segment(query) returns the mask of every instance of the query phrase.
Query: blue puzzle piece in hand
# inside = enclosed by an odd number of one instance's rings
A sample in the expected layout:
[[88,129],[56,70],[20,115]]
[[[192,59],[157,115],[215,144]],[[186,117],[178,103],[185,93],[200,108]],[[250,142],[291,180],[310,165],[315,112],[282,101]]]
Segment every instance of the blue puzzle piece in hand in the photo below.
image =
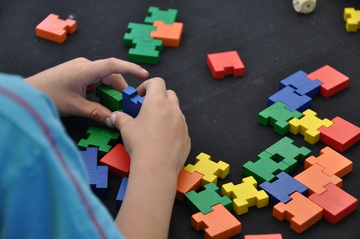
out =
[[138,91],[134,88],[130,86],[130,87],[127,88],[123,90],[122,95],[123,93],[123,111],[128,114],[132,116],[132,117],[136,117],[138,114],[142,105],[144,98],[144,97],[138,95]]

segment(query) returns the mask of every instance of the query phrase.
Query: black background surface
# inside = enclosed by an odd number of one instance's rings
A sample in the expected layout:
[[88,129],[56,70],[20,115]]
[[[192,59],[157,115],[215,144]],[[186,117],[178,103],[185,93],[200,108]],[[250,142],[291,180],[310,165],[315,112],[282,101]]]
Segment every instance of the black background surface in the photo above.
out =
[[[202,152],[209,154],[215,162],[222,160],[232,165],[230,175],[219,182],[219,186],[226,182],[241,183],[241,168],[248,160],[255,161],[257,155],[283,137],[274,132],[272,127],[265,127],[257,123],[257,114],[266,107],[267,98],[277,92],[280,80],[300,70],[309,73],[327,64],[351,78],[349,88],[329,98],[318,96],[314,97],[312,108],[320,118],[332,118],[339,116],[360,127],[359,97],[360,83],[360,33],[347,33],[342,13],[345,7],[353,7],[360,10],[360,2],[355,0],[319,0],[315,12],[309,15],[298,14],[293,10],[291,0],[229,0],[225,1],[205,0],[160,1],[80,0],[64,0],[60,1],[46,0],[5,0],[0,2],[0,71],[19,74],[25,77],[79,56],[93,60],[111,57],[127,59],[128,48],[124,47],[122,39],[129,22],[143,23],[149,6],[156,6],[163,10],[173,8],[179,11],[178,22],[184,22],[184,32],[181,44],[178,48],[164,47],[157,65],[141,65],[150,72],[150,77],[159,76],[165,78],[168,88],[176,91],[188,123],[193,146],[187,162],[193,164],[196,156]],[[325,238],[329,239],[348,238],[360,238],[360,216],[358,210],[335,225],[323,219],[302,234],[298,234],[291,230],[287,221],[280,222],[272,216],[272,205],[262,209],[250,208],[247,214],[236,216],[242,223],[242,233],[234,238],[241,238],[248,234],[260,234],[281,233],[284,238]],[[50,13],[54,13],[65,19],[72,15],[77,19],[78,30],[61,45],[35,36],[35,27]],[[206,63],[206,54],[237,50],[247,69],[243,77],[228,76],[221,80],[214,80]],[[191,211],[181,202],[175,201],[169,238],[203,238],[203,231],[197,232],[190,224]],[[360,199],[360,170],[359,163],[360,151],[359,143],[342,154],[354,162],[353,172],[343,178],[343,189],[355,197]],[[98,123],[84,118],[71,117],[62,119],[70,135],[76,143],[83,138],[88,127],[92,125],[104,127]],[[116,215],[115,199],[121,179],[109,174],[109,195],[102,199],[112,215]],[[325,145],[320,142],[314,145],[307,144],[301,135],[287,134],[295,141],[295,145],[308,147],[316,157]],[[143,81],[127,75],[128,84],[136,87]],[[88,97],[97,100],[93,92]],[[293,175],[303,170],[302,165]]]

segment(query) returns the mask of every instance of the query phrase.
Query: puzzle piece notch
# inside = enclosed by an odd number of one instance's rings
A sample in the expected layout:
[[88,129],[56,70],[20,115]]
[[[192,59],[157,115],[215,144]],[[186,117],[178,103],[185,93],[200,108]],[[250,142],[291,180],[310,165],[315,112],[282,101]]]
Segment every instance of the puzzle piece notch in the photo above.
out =
[[77,28],[77,24],[75,20],[70,19],[64,20],[60,19],[58,15],[50,13],[40,24],[39,23],[36,27],[36,36],[49,40],[59,43],[63,43],[66,39],[67,38],[67,34],[71,34],[75,32]]
[[345,26],[347,32],[357,32],[360,28],[360,10],[355,10],[355,8],[344,8],[343,18],[346,23]]
[[138,95],[138,91],[134,88],[130,86],[129,87],[125,89],[122,91],[123,97],[123,111],[128,114],[132,116],[132,117],[136,117],[138,114],[142,105],[144,98],[143,96]]
[[211,212],[206,214],[199,212],[195,214],[191,217],[191,223],[194,228],[198,231],[203,229],[205,234],[204,238],[208,239],[212,239],[229,238],[241,233],[242,225],[223,205],[219,204],[213,206]]
[[357,209],[358,205],[358,199],[357,199],[335,185],[331,183],[328,184],[323,187],[327,190],[320,195],[315,193],[309,196],[309,199],[324,209],[324,218],[333,224],[335,224]]
[[290,228],[296,232],[300,234],[323,218],[323,209],[319,206],[303,195],[299,192],[295,192],[289,196],[293,199],[285,204],[281,202],[277,204],[273,207],[273,216],[281,221],[286,220],[290,222]]
[[312,102],[312,98],[306,95],[301,95],[297,93],[296,93],[294,88],[290,86],[286,86],[278,91],[268,98],[267,105],[269,106],[273,104],[278,101],[279,101],[283,102],[286,106],[285,108],[291,111],[295,111],[296,110],[301,112],[306,110],[307,109],[311,108]]
[[286,106],[283,102],[279,101],[278,101],[273,104],[269,106],[258,114],[258,122],[263,125],[266,126],[270,125],[274,127],[274,131],[280,135],[285,135],[289,130],[289,125],[288,121],[292,119],[293,118],[300,118],[302,115],[302,113],[298,111],[291,111],[285,108]]
[[95,92],[96,96],[99,98],[100,105],[101,104],[106,107],[112,111],[122,111],[122,93],[116,90],[109,86],[102,84],[101,84],[96,87]]
[[319,128],[320,133],[320,141],[341,152],[345,151],[360,141],[360,128],[357,126],[337,116],[331,120],[334,124],[329,127],[323,127]]
[[347,88],[348,88],[350,81],[349,77],[343,74],[332,67],[328,65],[326,65],[322,67],[307,75],[308,78],[312,80],[318,80],[322,82],[323,83],[320,87],[320,94],[327,98]]
[[128,177],[130,169],[130,157],[126,151],[125,147],[121,144],[118,144],[112,148],[107,154],[100,159],[100,163],[104,165],[107,165],[109,168],[110,173],[111,173],[120,177]]
[[211,156],[207,154],[203,153],[200,153],[196,158],[196,163],[195,165],[189,164],[184,168],[184,170],[190,173],[197,172],[204,175],[202,179],[202,186],[204,186],[209,183],[212,183],[217,184],[217,180],[219,176],[222,180],[223,179],[229,174],[230,170],[230,166],[229,164],[219,160],[218,164],[211,160]]
[[243,76],[245,73],[245,67],[237,51],[227,51],[229,52],[224,52],[208,54],[207,57],[207,63],[214,78],[217,79],[221,79],[225,77],[227,75],[239,76]]
[[330,127],[333,123],[333,122],[325,118],[326,119],[321,119],[317,117],[317,113],[311,110],[312,109],[307,109],[306,111],[302,112],[303,116],[304,117],[298,118],[300,119],[294,118],[289,121],[290,128],[289,126],[289,131],[295,135],[299,133],[303,135],[305,141],[311,144],[313,144],[317,143],[320,139],[320,132],[318,129],[323,126],[328,127]]
[[156,30],[151,31],[150,36],[156,39],[161,40],[162,40],[162,46],[178,47],[180,44],[183,31],[183,27],[184,25],[183,23],[175,22],[171,24],[166,24],[162,21],[155,20],[157,21],[154,21],[153,25],[156,26]]
[[270,198],[270,202],[273,206],[280,202],[286,203],[290,201],[291,199],[290,195],[294,193],[294,192],[298,192],[304,195],[305,196],[307,196],[308,188],[292,177],[288,174],[284,172],[280,173],[276,175],[277,180],[271,183],[269,182],[265,182],[259,185],[260,188],[266,191]]
[[203,190],[199,192],[191,191],[185,194],[184,202],[194,213],[201,212],[204,214],[206,214],[212,211],[211,207],[216,205],[220,203],[221,204],[228,210],[230,211],[232,208],[232,201],[229,197],[220,195],[220,189],[213,183],[209,183],[204,186],[204,190]]
[[351,172],[353,167],[353,162],[341,154],[331,148],[327,146],[320,150],[320,154],[318,157],[312,156],[308,157],[305,161],[304,168],[306,169],[316,164],[317,164],[324,168],[323,171],[326,174],[330,176],[335,175],[341,178]]
[[201,187],[203,174],[201,174],[197,172],[190,173],[184,170],[184,166],[179,174],[177,181],[177,189],[176,198],[181,201],[184,201],[184,195],[189,192],[192,191],[196,191]]
[[287,86],[290,86],[294,88],[296,93],[300,95],[306,95],[312,98],[317,95],[318,95],[320,91],[320,87],[323,83],[317,80],[312,80],[307,77],[307,73],[301,70],[280,81],[280,89],[281,89]]
[[269,203],[269,197],[264,190],[257,190],[257,183],[254,177],[250,176],[242,179],[242,183],[235,185],[233,183],[229,183],[222,185],[222,195],[227,196],[233,200],[233,209],[237,215],[240,215],[248,212],[248,208],[252,206],[257,206],[257,208],[261,208],[267,206]]
[[161,10],[157,7],[151,6],[148,10],[148,16],[144,19],[144,23],[147,24],[153,24],[155,20],[162,21],[167,24],[173,24],[177,19],[178,15],[178,11],[177,9],[173,9]]

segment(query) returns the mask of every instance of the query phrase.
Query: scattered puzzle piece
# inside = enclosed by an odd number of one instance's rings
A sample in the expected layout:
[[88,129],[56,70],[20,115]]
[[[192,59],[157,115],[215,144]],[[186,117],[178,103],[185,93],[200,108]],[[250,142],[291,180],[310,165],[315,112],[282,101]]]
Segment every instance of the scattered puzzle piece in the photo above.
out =
[[211,207],[212,207],[220,203],[221,204],[228,210],[230,211],[232,208],[232,201],[229,197],[220,195],[220,189],[213,183],[209,183],[204,186],[205,189],[199,192],[191,191],[185,194],[184,202],[194,213],[201,212],[204,214],[206,214],[212,211]]
[[274,205],[280,202],[286,203],[290,201],[291,199],[290,195],[294,193],[294,192],[298,192],[304,195],[305,196],[307,196],[308,188],[292,177],[286,173],[282,172],[276,175],[277,179],[277,180],[271,183],[269,182],[265,182],[259,185],[259,187],[266,191],[270,198],[270,203]]
[[153,39],[148,41],[140,38],[135,38],[133,41],[133,48],[130,48],[128,54],[128,60],[132,62],[140,63],[155,64],[159,63],[160,57],[160,53],[162,50],[162,42],[161,40]]
[[142,39],[146,41],[150,41],[154,39],[150,36],[150,34],[151,32],[155,30],[156,30],[156,26],[138,23],[134,23],[130,22],[127,27],[127,33],[125,33],[124,38],[124,46],[127,47],[133,47],[133,43],[134,39],[138,38]]
[[323,187],[327,190],[320,195],[315,193],[309,196],[309,199],[324,209],[324,218],[334,224],[341,220],[348,215],[357,209],[358,205],[358,200],[340,188],[333,184],[329,183]]
[[241,224],[222,204],[218,204],[213,206],[211,212],[204,215],[204,214],[200,212],[195,214],[191,217],[191,223],[194,228],[198,231],[200,230],[204,230],[205,234],[204,238],[209,239],[218,239],[229,238],[241,233]]
[[353,166],[353,162],[348,159],[336,151],[329,147],[326,147],[321,150],[320,149],[320,154],[318,157],[312,156],[308,157],[305,161],[304,168],[306,169],[316,164],[317,164],[324,168],[323,172],[330,176],[335,175],[341,178],[352,171]]
[[184,167],[180,172],[177,181],[177,189],[176,198],[179,200],[184,201],[184,195],[188,192],[193,191],[191,190],[196,191],[201,187],[203,174],[201,174],[197,172],[190,173],[184,170]]
[[256,206],[260,208],[267,206],[269,202],[269,197],[264,190],[257,190],[257,183],[255,179],[251,176],[242,179],[242,183],[235,185],[233,183],[229,183],[222,185],[222,195],[228,196],[229,198],[233,200],[233,208],[237,215],[240,215],[248,212],[248,208],[252,206]]
[[265,126],[270,125],[274,127],[274,131],[280,135],[285,135],[289,130],[289,125],[288,121],[293,118],[299,118],[303,115],[298,111],[291,111],[285,108],[286,106],[285,104],[279,101],[269,106],[258,114],[258,122],[263,125]]
[[71,19],[64,20],[60,19],[58,15],[50,13],[40,24],[39,23],[36,27],[36,36],[49,40],[59,43],[63,43],[66,39],[67,38],[67,34],[71,34],[75,32],[77,27],[76,21]]
[[109,86],[102,84],[101,84],[96,87],[95,93],[96,95],[99,99],[100,104],[101,104],[106,107],[112,111],[121,111],[122,109],[122,93],[116,90]]
[[120,208],[121,203],[124,199],[127,187],[128,182],[128,178],[127,177],[123,177],[121,182],[120,187],[117,194],[116,199],[117,208]]
[[207,63],[214,78],[217,79],[221,79],[225,77],[225,75],[242,76],[244,75],[245,71],[245,67],[237,51],[229,51],[227,52],[215,53],[207,55]]
[[178,47],[180,44],[181,39],[183,31],[183,23],[175,22],[171,24],[166,24],[162,21],[154,21],[153,25],[157,27],[155,31],[154,29],[150,34],[150,36],[154,38],[162,41],[163,46]]
[[138,91],[134,88],[130,86],[130,87],[127,88],[123,90],[122,95],[123,93],[123,111],[128,114],[132,116],[132,117],[136,117],[138,114],[142,105],[144,98],[144,97],[138,95]]
[[114,174],[120,177],[128,177],[128,176],[130,169],[130,157],[127,153],[125,148],[123,144],[118,144],[112,148],[107,154],[100,159],[101,164],[109,166],[109,169],[110,173]]
[[82,151],[79,151],[83,160],[83,161],[85,164],[85,168],[90,170],[94,170],[97,168],[98,154],[98,149],[95,147],[89,147]]
[[296,192],[289,196],[293,199],[285,204],[281,202],[275,205],[273,209],[273,216],[281,221],[286,220],[290,222],[290,228],[296,232],[301,233],[313,225],[317,222],[322,219],[323,215],[323,209],[319,206],[300,193]]
[[296,93],[300,95],[306,95],[312,98],[313,97],[319,94],[320,90],[320,87],[323,83],[317,80],[312,80],[308,78],[307,79],[307,75],[308,74],[303,71],[299,71],[295,73],[284,79],[280,81],[280,89],[281,89],[287,86],[290,86],[294,88]]
[[338,116],[331,120],[334,124],[329,127],[323,127],[319,128],[320,134],[320,140],[324,143],[337,150],[343,152],[354,145],[360,141],[360,128]]
[[200,153],[196,158],[196,164],[194,165],[189,164],[183,169],[186,171],[190,173],[197,172],[204,175],[202,179],[202,186],[207,185],[205,184],[212,183],[217,184],[217,178],[219,177],[223,179],[224,178],[229,174],[230,170],[230,165],[222,161],[220,161],[217,163],[211,160],[211,156],[204,153]]
[[245,234],[244,239],[282,239],[282,235],[280,234],[259,234],[257,235],[246,235]]
[[328,127],[330,127],[333,123],[333,122],[325,118],[326,119],[321,119],[317,117],[317,113],[313,111],[309,109],[301,113],[304,115],[300,119],[294,118],[289,121],[290,126],[289,129],[290,132],[296,135],[299,133],[303,135],[304,135],[304,140],[309,143],[313,144],[317,143],[320,139],[320,132],[318,129],[323,126]]
[[300,95],[296,93],[294,88],[293,88],[289,86],[283,88],[268,98],[267,106],[268,105],[269,106],[275,103],[275,102],[279,101],[283,102],[286,106],[285,108],[291,111],[295,111],[296,110],[301,112],[306,110],[307,109],[311,108],[312,102],[312,98],[306,95]]
[[172,24],[176,21],[178,14],[178,10],[175,9],[161,10],[157,7],[150,6],[148,10],[148,15],[144,20],[145,23],[148,24],[152,24],[157,20],[162,21],[166,24]]
[[295,179],[307,187],[308,187],[309,192],[309,196],[310,195],[314,193],[320,194],[327,190],[323,187],[328,183],[332,183],[339,187],[342,187],[342,179],[335,175],[331,175],[331,176],[328,175],[323,172],[324,168],[317,164],[314,165],[306,169],[294,177]]
[[345,89],[349,86],[350,78],[328,65],[326,65],[322,67],[307,75],[307,77],[313,80],[318,80],[323,83],[320,87],[320,94],[327,98]]
[[353,8],[344,8],[344,13],[343,15],[345,23],[346,21],[345,27],[347,32],[357,32],[360,27],[360,10],[356,10]]

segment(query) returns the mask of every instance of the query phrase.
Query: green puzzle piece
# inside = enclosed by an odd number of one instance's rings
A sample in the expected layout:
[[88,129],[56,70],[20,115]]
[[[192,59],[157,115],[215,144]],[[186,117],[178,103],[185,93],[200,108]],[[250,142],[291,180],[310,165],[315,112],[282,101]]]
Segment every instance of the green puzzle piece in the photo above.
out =
[[176,21],[178,14],[178,10],[175,9],[161,10],[157,7],[149,7],[148,11],[148,15],[145,19],[144,22],[147,24],[153,24],[154,21],[159,20],[157,21],[162,21],[166,24],[172,24]]
[[112,111],[122,111],[122,93],[116,90],[109,86],[102,84],[101,84],[96,87],[95,93],[97,97],[99,97],[100,104],[101,104],[106,107]]
[[142,63],[153,64],[157,64],[159,61],[160,56],[159,56],[162,49],[162,42],[161,40],[153,39],[148,41],[140,38],[135,38],[133,41],[133,48],[129,49],[128,60],[133,62]]
[[152,25],[142,24],[129,22],[127,29],[127,33],[125,33],[124,38],[124,46],[127,47],[133,47],[133,42],[135,38],[138,38],[143,39],[147,41],[150,41],[154,39],[154,38],[150,36],[151,31],[153,31],[157,29],[157,27]]

